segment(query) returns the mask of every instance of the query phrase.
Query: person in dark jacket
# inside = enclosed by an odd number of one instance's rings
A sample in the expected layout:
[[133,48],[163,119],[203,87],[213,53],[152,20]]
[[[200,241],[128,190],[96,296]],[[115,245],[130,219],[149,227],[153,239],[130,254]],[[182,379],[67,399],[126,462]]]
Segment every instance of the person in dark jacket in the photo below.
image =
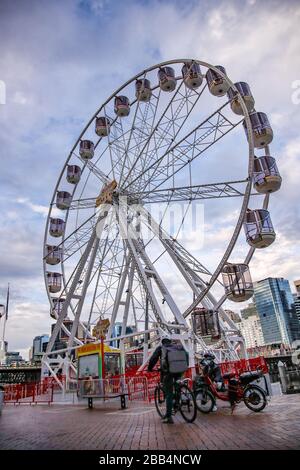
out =
[[[164,390],[166,399],[166,415],[163,419],[163,423],[172,424],[174,423],[172,416],[174,392],[174,385],[176,381],[181,378],[182,374],[170,374],[161,362],[161,381],[163,385]],[[148,367],[148,371],[151,372],[159,360],[161,361],[162,355],[162,350],[163,346],[170,346],[173,342],[168,338],[162,338],[162,344],[158,346],[151,357],[149,361]]]

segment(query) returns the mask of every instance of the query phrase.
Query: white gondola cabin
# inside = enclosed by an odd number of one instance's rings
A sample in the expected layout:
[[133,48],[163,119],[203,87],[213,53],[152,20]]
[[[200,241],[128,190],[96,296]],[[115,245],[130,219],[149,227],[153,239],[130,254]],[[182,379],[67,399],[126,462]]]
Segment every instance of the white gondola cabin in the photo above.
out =
[[219,321],[218,312],[209,309],[203,308],[195,308],[192,314],[192,319],[193,331],[200,336],[208,339],[214,341],[218,341],[221,337],[221,331]]
[[63,191],[58,191],[56,197],[56,204],[57,208],[63,210],[67,210],[70,206],[72,200],[72,196],[69,192]]
[[[220,96],[218,97],[224,96],[227,92],[230,86],[224,78],[212,69],[208,69],[207,73],[206,74],[206,79],[210,93],[214,95],[215,96]],[[220,70],[222,73],[226,75],[226,71],[224,67],[217,64],[216,68]]]
[[62,286],[62,274],[55,272],[47,272],[47,283],[50,293],[56,293],[60,291]]
[[274,192],[280,189],[282,180],[276,164],[276,161],[274,157],[268,155],[268,156],[255,157],[254,162],[254,168],[253,181],[254,187],[257,192],[264,194]]
[[67,168],[67,177],[66,175],[67,181],[71,184],[76,184],[80,181],[81,175],[81,168],[77,165],[68,165]]
[[53,307],[50,312],[50,316],[55,319],[59,316],[62,310],[65,300],[64,298],[52,298],[53,306]]
[[50,235],[54,237],[60,237],[63,235],[65,228],[65,224],[64,220],[57,218],[50,218],[50,222],[49,231]]
[[169,92],[175,91],[176,86],[175,70],[171,67],[163,67],[158,70],[159,87],[164,91]]
[[144,102],[149,102],[151,98],[152,94],[151,85],[150,81],[147,79],[137,79],[135,85],[136,92],[135,95],[138,100]]
[[250,210],[248,209],[245,217],[244,228],[246,236],[247,243],[252,247],[257,248],[263,248],[267,247],[273,243],[276,237],[269,212],[265,209]]
[[202,83],[203,79],[203,78],[199,64],[190,62],[192,63],[185,63],[182,68],[182,74],[185,85],[190,89],[196,89],[200,87]]
[[99,117],[97,117],[95,121],[95,131],[97,135],[101,137],[105,137],[109,135],[110,131],[110,121],[107,117],[103,116]]
[[92,159],[94,155],[94,144],[92,141],[88,140],[84,140],[80,141],[79,153],[82,159],[87,160]]
[[129,99],[125,96],[116,96],[114,102],[114,111],[117,116],[121,117],[125,117],[129,115],[130,111],[130,104]]
[[[253,110],[255,103],[255,101],[248,84],[244,82],[237,82],[239,83],[235,83],[235,88],[236,87],[244,102],[248,111],[249,112]],[[230,105],[233,112],[238,115],[244,115],[241,105],[236,96],[236,92],[231,88],[230,87],[227,94],[229,99],[232,100]]]
[[62,248],[57,246],[50,245],[46,245],[46,255],[45,259],[47,264],[54,265],[55,265],[59,264],[62,260]]
[[223,267],[222,275],[225,292],[229,300],[236,302],[243,302],[249,300],[253,296],[254,290],[249,268],[247,264],[229,264],[229,263]]
[[[266,114],[262,112],[258,112],[254,111],[249,114],[250,119],[253,131],[253,139],[255,148],[264,148],[272,142],[273,138],[273,131],[270,125],[268,118]],[[243,124],[247,138],[248,140],[248,134],[245,119]]]

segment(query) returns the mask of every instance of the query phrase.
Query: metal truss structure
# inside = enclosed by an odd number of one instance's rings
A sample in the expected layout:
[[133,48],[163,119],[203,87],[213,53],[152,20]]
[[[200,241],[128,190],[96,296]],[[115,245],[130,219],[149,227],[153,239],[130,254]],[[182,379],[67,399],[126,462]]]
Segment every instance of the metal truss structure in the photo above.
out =
[[[110,320],[104,341],[111,343],[118,341],[122,351],[136,348],[136,340],[143,351],[145,360],[163,333],[181,340],[190,354],[191,368],[196,354],[213,349],[220,359],[236,359],[243,351],[243,340],[237,326],[222,307],[227,295],[217,298],[212,289],[217,285],[221,286],[220,273],[230,256],[238,239],[252,191],[254,153],[253,132],[248,110],[238,90],[228,77],[213,66],[202,61],[186,59],[165,62],[149,68],[127,82],[108,98],[91,119],[78,138],[67,159],[55,188],[46,225],[44,245],[44,271],[51,313],[55,323],[42,366],[59,381],[58,371],[76,368],[72,351],[82,343],[100,340],[93,333],[93,328],[104,320]],[[216,267],[206,267],[179,242],[178,237],[186,216],[197,201],[222,200],[241,200],[236,219],[235,228],[222,257]],[[216,182],[205,167],[210,155],[222,148],[230,135],[240,135],[242,120],[231,112],[229,98],[212,97],[206,84],[204,69],[216,71],[231,88],[243,111],[247,134],[246,145],[242,151],[244,163],[242,178]],[[206,308],[218,311],[222,335],[220,341],[209,343],[191,329],[190,315],[199,304]],[[201,65],[204,80],[199,88],[189,89],[178,71],[184,63]],[[163,226],[172,203],[185,204],[185,212],[176,225],[177,233],[170,234]],[[157,72],[166,66],[175,68],[176,89],[166,93],[157,83]],[[114,114],[114,99],[121,95],[129,96],[131,113],[126,118]],[[135,81],[148,79],[151,83],[151,98],[145,102],[134,95]],[[49,236],[50,220],[57,216],[66,223],[61,239]],[[106,117],[110,124],[108,135],[95,139],[94,126],[98,116]],[[82,158],[79,150],[80,142],[86,139],[94,141],[94,159]],[[60,262],[54,267],[47,264],[47,245],[54,245],[62,253]],[[69,165],[81,165],[81,180],[72,185],[65,181]],[[69,191],[70,204],[62,211],[56,207],[57,190]],[[61,289],[53,296],[47,275],[56,271],[62,281]],[[159,218],[154,217],[151,210],[155,205],[160,208]],[[118,186],[111,193],[107,189],[113,180]],[[249,263],[254,251],[252,247],[245,258]],[[196,180],[202,163],[201,175],[207,182]],[[95,203],[100,193],[105,203]],[[267,207],[268,199],[266,195],[263,207]],[[55,308],[61,299],[61,309]],[[66,325],[69,318],[71,327]],[[177,277],[172,277],[173,269]]]

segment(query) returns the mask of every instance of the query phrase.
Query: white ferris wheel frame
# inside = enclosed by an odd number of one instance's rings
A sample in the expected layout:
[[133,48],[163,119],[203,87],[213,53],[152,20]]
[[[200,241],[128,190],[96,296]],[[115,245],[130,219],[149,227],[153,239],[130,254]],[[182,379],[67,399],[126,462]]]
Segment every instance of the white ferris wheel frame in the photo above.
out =
[[[206,62],[194,59],[176,59],[157,64],[146,69],[129,80],[115,91],[100,107],[91,118],[79,136],[71,150],[56,184],[50,206],[46,224],[44,240],[44,254],[43,263],[45,283],[52,312],[53,304],[47,281],[46,250],[50,220],[52,211],[55,206],[55,197],[67,167],[84,135],[101,111],[125,88],[136,80],[147,76],[149,72],[174,64],[195,63],[207,69],[211,69],[223,78],[233,91],[242,109],[248,136],[248,174],[244,193],[238,194],[232,184],[237,182],[229,182],[206,185],[202,185],[206,191],[211,191],[212,197],[216,194],[239,196],[243,198],[242,205],[234,231],[223,256],[214,272],[210,275],[210,279],[207,284],[194,272],[186,261],[191,255],[179,244],[165,233],[162,243],[165,249],[191,288],[194,295],[194,301],[182,314],[166,288],[164,296],[168,296],[167,301],[172,307],[176,322],[176,332],[181,331],[177,336],[181,338],[186,348],[190,350],[195,350],[195,342],[203,351],[212,348],[216,351],[223,348],[219,345],[207,346],[203,340],[192,333],[186,319],[200,302],[206,308],[212,308],[219,312],[221,327],[222,331],[229,332],[227,344],[230,358],[237,358],[236,346],[243,344],[243,340],[235,324],[221,307],[227,297],[225,293],[218,302],[211,293],[211,288],[217,280],[224,266],[228,260],[238,239],[245,217],[252,189],[254,164],[254,147],[252,126],[248,110],[241,95],[235,85],[221,70]],[[74,293],[70,292],[65,275],[63,259],[61,264],[63,287],[66,297],[62,311],[57,320],[45,355],[43,359],[43,363],[57,381],[57,370],[66,362],[60,354],[75,349],[83,343],[76,336],[76,331],[80,321],[80,314],[84,299],[84,295],[79,299],[80,309],[73,308],[71,300]],[[120,301],[126,280],[132,283],[134,269],[138,273],[146,293],[147,301],[151,303],[152,310],[159,312],[159,307],[147,279],[144,268],[139,264],[141,246],[136,247],[136,241],[126,239],[127,256],[125,250],[123,255],[127,257],[125,274],[120,280],[116,297],[116,306]],[[79,279],[90,255],[87,269],[91,273],[99,242],[94,232],[87,243],[89,250],[85,249],[78,264],[82,267],[81,271],[76,273],[73,280],[73,287]],[[57,351],[52,350],[57,334],[62,329],[69,338],[67,348]],[[158,315],[157,332],[158,336],[165,330],[174,335],[174,324],[170,324]],[[109,181],[104,173],[88,160],[83,167],[95,172],[104,183]],[[63,322],[67,315],[68,309],[73,310],[74,318],[71,332],[64,326]],[[145,329],[140,332],[135,332],[133,336],[140,335],[149,338],[150,328],[145,320]],[[112,332],[113,322],[117,313],[115,308],[106,341],[113,341]],[[244,262],[248,264],[256,248],[250,247]],[[201,187],[189,188],[196,196],[201,197]],[[123,339],[129,337],[124,330],[125,320],[123,318],[122,333],[117,339]],[[269,193],[263,199],[263,208],[267,209],[269,201]],[[86,332],[85,339],[92,340],[92,336],[81,322],[82,327]],[[214,115],[231,102],[229,100],[215,111]],[[121,218],[119,222],[120,227],[124,229],[126,220]],[[144,359],[148,353],[148,345],[144,342]],[[178,188],[178,199],[184,192],[185,188]],[[67,225],[70,208],[66,210],[65,222]],[[64,232],[60,246],[64,246],[66,241]],[[267,145],[264,149],[266,155],[271,155]],[[201,128],[201,124],[191,131],[192,134]],[[151,194],[149,190],[144,196],[151,199]],[[77,205],[90,203],[77,200]],[[166,197],[162,189],[159,197]],[[77,186],[73,187],[72,200]],[[206,87],[201,88],[200,97]],[[57,357],[61,358],[57,367]],[[158,282],[164,285],[161,277]],[[148,137],[150,141],[154,128],[152,132]],[[154,220],[157,230],[159,231],[158,225]],[[194,263],[200,263],[192,257]],[[158,84],[151,89],[158,89]],[[239,121],[233,128],[242,123]],[[174,148],[179,144],[175,141]],[[147,256],[145,250],[142,256]],[[54,354],[56,359],[50,359]],[[101,140],[100,137],[95,148]],[[129,301],[127,296],[125,303]],[[156,271],[155,276],[159,276]],[[55,368],[52,363],[56,364]]]

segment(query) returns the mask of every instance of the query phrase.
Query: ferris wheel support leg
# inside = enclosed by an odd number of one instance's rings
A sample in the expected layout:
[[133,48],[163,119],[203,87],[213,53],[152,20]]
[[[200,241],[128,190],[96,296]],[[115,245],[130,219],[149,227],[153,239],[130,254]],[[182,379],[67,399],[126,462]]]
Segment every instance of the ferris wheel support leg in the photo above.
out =
[[[92,302],[90,309],[88,320],[85,330],[84,338],[84,342],[86,342],[87,337],[89,333],[90,329],[91,320],[94,307],[96,299],[97,293],[97,289],[95,289]],[[103,258],[98,268],[97,281],[96,280],[97,285],[98,285],[101,274],[101,272],[103,264]],[[105,252],[107,246],[108,240],[108,238],[106,238],[104,247],[103,248],[103,252]]]
[[80,296],[81,297],[78,303],[74,320],[72,326],[71,333],[68,342],[68,347],[72,347],[75,335],[78,328],[79,320],[81,315],[82,309],[86,294],[90,279],[95,260],[99,246],[100,239],[95,232],[94,237],[94,241],[92,250],[83,284]]
[[[125,302],[123,319],[122,323],[121,336],[125,336],[126,334],[126,329],[128,321],[129,310],[131,297],[132,293],[132,289],[134,274],[134,266],[132,262],[130,269],[128,279],[129,277],[128,287],[126,293],[126,298]],[[125,373],[125,343],[124,345],[125,338],[124,338],[120,340],[121,357],[122,365],[121,363],[122,372]]]
[[133,259],[138,275],[147,295],[148,295],[154,314],[158,322],[162,325],[166,323],[165,319],[158,303],[155,297],[152,292],[149,278],[146,274],[143,266],[141,262],[135,246],[133,242],[134,240],[134,235],[128,226],[127,219],[120,205],[117,210],[121,234],[126,245]]
[[[72,299],[74,297],[75,291],[78,286],[79,281],[93,246],[96,236],[96,226],[88,242],[85,250],[77,266],[77,269],[74,275],[74,277],[69,290],[68,291],[61,313],[56,323],[52,333],[51,337],[47,346],[46,354],[50,356],[56,339],[61,329],[64,320],[67,315],[68,309]],[[98,221],[107,217],[107,212],[103,214],[103,211],[99,216]]]
[[[143,350],[143,363],[147,360],[148,356],[149,344],[149,333],[145,333],[144,337]],[[145,314],[145,331],[147,331],[149,327],[149,302],[148,297],[146,297]]]
[[118,288],[114,305],[111,317],[111,321],[108,330],[106,337],[108,339],[112,338],[112,333],[114,325],[115,324],[118,312],[121,302],[122,297],[124,290],[126,279],[127,279],[130,265],[130,256],[128,256],[127,259]]
[[132,251],[134,259],[140,268],[138,271],[138,273],[141,269],[143,273],[142,276],[145,276],[146,283],[149,284],[149,276],[145,272],[143,268],[139,258],[141,258],[144,262],[148,272],[151,272],[151,276],[152,276],[163,297],[167,303],[176,320],[178,324],[188,326],[173,298],[159,275],[154,266],[143,247],[135,238],[131,231],[129,230],[127,241],[126,239],[127,243]]

